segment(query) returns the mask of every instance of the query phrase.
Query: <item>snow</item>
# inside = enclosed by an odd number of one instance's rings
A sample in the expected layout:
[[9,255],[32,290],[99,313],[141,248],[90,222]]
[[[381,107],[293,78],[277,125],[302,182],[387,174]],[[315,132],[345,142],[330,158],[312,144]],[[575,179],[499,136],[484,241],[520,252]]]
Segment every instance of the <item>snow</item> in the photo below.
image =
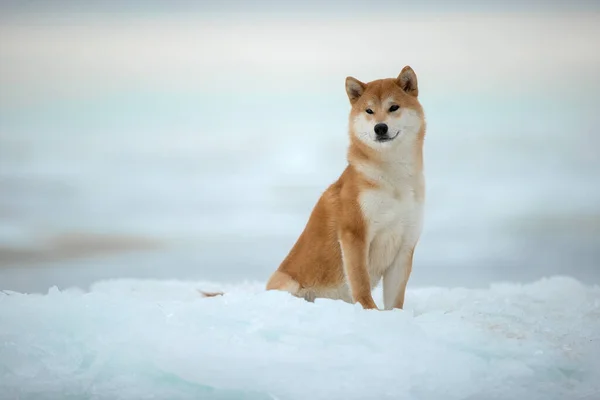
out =
[[[52,288],[45,294],[25,294],[7,291],[0,295],[0,398],[11,399],[309,399],[593,399],[600,393],[600,289],[567,277],[556,276],[527,284],[497,283],[485,289],[445,288],[411,288],[407,293],[406,309],[388,312],[368,311],[340,301],[324,300],[309,303],[281,292],[264,292],[262,282],[221,284],[206,282],[121,279],[95,282],[89,290]],[[223,289],[227,294],[214,298],[202,298],[197,291]],[[375,289],[376,301],[381,302],[381,289]]]

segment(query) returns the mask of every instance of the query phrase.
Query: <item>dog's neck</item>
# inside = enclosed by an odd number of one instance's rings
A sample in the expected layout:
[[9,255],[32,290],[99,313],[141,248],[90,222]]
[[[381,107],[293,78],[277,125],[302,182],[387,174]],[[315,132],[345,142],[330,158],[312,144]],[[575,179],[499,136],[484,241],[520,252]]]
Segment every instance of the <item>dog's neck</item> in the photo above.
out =
[[422,177],[423,165],[423,159],[422,154],[424,130],[415,137],[400,139],[404,140],[396,146],[378,149],[371,147],[361,141],[356,136],[351,134],[351,142],[348,151],[347,159],[349,164],[355,169],[369,179],[374,180],[384,180],[388,182],[395,183],[409,182],[414,179],[419,179]]

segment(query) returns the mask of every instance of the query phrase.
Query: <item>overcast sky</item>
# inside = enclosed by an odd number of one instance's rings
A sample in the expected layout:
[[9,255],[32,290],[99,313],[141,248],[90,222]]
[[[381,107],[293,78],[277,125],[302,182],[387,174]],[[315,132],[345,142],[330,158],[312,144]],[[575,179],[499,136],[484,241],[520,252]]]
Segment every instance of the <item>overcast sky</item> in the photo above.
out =
[[[453,10],[470,9],[474,12],[441,14],[443,1],[420,1],[418,7],[398,1],[362,1],[360,8],[342,5],[350,1],[293,2],[271,7],[275,2],[226,1],[222,2],[160,1],[70,1],[66,0],[1,1],[0,23],[0,106],[27,100],[38,95],[53,98],[71,93],[88,94],[98,91],[144,88],[173,91],[244,84],[248,89],[296,90],[337,89],[348,74],[363,80],[396,75],[405,64],[412,65],[423,80],[424,91],[430,86],[478,91],[510,87],[517,94],[522,87],[551,86],[561,91],[597,87],[597,72],[600,68],[600,12],[554,12],[550,15],[516,12],[525,8],[541,10],[596,8],[600,2],[588,1],[553,2],[549,1],[508,2],[479,2],[479,6],[453,6]],[[165,11],[182,11],[186,8],[220,10],[218,16],[203,12],[170,14]],[[303,8],[307,13],[276,16],[275,10],[297,10]],[[227,10],[251,10],[253,14],[229,14]],[[417,15],[406,13],[407,9],[430,11]],[[510,10],[514,13],[489,12],[497,9]],[[50,15],[37,24],[39,14]],[[119,13],[124,18],[111,18]]]

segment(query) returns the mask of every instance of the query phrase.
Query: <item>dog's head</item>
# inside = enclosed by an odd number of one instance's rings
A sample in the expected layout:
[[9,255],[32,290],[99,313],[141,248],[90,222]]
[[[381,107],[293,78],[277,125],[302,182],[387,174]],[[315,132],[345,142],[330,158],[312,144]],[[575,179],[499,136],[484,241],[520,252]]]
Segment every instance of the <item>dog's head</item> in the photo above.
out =
[[375,148],[396,147],[399,143],[416,138],[423,133],[424,121],[423,110],[418,100],[418,87],[416,74],[411,67],[407,66],[402,69],[397,78],[380,79],[368,83],[364,83],[352,77],[346,77],[346,91],[352,107],[349,121],[351,134],[370,147]]

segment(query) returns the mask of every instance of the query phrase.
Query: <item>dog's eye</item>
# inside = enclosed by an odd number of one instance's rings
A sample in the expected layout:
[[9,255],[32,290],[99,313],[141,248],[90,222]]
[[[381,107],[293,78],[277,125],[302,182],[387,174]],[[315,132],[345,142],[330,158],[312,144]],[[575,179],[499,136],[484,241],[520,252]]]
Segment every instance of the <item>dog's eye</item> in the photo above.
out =
[[398,110],[399,108],[399,106],[397,105],[392,105],[389,109],[390,112],[393,112]]
[[374,114],[373,110],[371,109],[366,109],[366,112],[369,114]]

